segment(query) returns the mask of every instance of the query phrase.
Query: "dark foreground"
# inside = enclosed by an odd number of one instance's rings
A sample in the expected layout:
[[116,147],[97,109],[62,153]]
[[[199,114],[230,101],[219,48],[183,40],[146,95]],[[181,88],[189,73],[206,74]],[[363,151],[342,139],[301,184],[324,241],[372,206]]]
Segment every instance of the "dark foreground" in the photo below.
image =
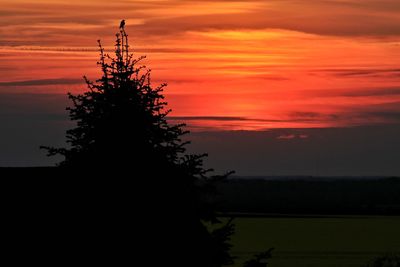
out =
[[[13,259],[16,265],[23,262],[38,263],[42,265],[74,264],[99,264],[122,265],[129,255],[137,261],[148,261],[143,266],[153,266],[167,257],[171,258],[183,256],[180,252],[168,249],[174,237],[174,229],[185,228],[184,220],[179,220],[179,214],[172,214],[149,203],[162,200],[166,195],[161,193],[163,188],[156,184],[146,183],[133,175],[114,172],[106,173],[65,173],[55,168],[0,168],[2,202],[3,239],[6,246],[4,253]],[[252,180],[232,179],[219,185],[219,210],[222,216],[248,217],[236,219],[237,231],[233,240],[234,245],[233,252],[239,257],[238,262],[254,253],[275,247],[274,256],[269,266],[358,266],[362,262],[386,252],[400,251],[400,233],[398,229],[400,210],[400,179],[396,178],[383,179],[333,180],[302,179],[290,180]]]
[[1,182],[0,184],[2,200],[2,237],[4,261],[12,260],[15,266],[38,265],[43,266],[74,265],[101,266],[123,266],[138,262],[142,266],[161,266],[166,263],[174,263],[174,266],[198,266],[205,257],[201,255],[206,249],[200,247],[205,236],[202,225],[191,217],[194,210],[186,208],[192,204],[180,200],[165,188],[171,188],[165,179],[144,179],[128,173],[111,170],[99,172],[50,168],[30,168],[26,169],[0,169]]

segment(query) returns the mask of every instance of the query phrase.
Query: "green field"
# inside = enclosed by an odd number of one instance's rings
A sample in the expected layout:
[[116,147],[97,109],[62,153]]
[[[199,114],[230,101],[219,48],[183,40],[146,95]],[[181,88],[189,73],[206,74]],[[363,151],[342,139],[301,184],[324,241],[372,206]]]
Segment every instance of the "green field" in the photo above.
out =
[[234,245],[233,250],[234,255],[238,257],[234,266],[240,266],[241,262],[255,253],[264,251],[271,247],[275,248],[269,266],[274,267],[340,267],[361,266],[377,256],[391,252],[400,252],[400,217],[329,217],[325,218],[235,218],[236,232],[232,240]]

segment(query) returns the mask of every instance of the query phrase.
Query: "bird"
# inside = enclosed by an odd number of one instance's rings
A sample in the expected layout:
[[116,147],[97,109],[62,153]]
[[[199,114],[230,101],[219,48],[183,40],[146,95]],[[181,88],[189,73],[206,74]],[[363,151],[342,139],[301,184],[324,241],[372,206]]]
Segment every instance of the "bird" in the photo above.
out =
[[125,25],[125,20],[122,20],[120,24],[120,29],[123,29]]

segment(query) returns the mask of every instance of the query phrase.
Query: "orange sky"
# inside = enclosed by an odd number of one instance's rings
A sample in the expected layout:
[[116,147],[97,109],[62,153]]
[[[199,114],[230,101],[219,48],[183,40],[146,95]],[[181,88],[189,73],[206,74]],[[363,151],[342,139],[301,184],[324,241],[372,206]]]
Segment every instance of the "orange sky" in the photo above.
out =
[[85,88],[81,78],[84,74],[93,79],[98,78],[96,40],[101,39],[104,45],[110,48],[121,18],[128,20],[126,28],[137,55],[147,55],[146,65],[152,69],[154,83],[168,82],[166,93],[174,119],[185,121],[195,129],[257,130],[279,128],[333,127],[400,122],[400,4],[398,0],[279,0],[271,1],[119,0],[112,1],[94,0],[67,1],[61,0],[1,0],[0,20],[0,94],[64,94],[68,91],[78,92]]

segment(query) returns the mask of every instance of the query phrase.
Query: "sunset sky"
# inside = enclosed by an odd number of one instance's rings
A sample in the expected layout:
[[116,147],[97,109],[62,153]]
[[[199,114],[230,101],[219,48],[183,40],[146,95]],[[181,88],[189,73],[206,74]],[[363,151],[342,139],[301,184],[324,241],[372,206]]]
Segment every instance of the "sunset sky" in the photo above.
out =
[[[44,133],[50,125],[65,125],[66,92],[81,92],[86,89],[81,76],[86,75],[93,80],[100,76],[96,63],[98,55],[96,43],[99,38],[105,47],[111,49],[120,20],[125,18],[132,48],[137,56],[147,55],[145,64],[153,70],[153,83],[167,82],[166,96],[174,120],[186,121],[194,132],[249,131],[265,132],[280,131],[274,140],[309,139],[311,130],[356,127],[375,127],[394,130],[400,123],[400,2],[396,0],[288,0],[251,1],[229,0],[224,1],[194,0],[116,0],[112,1],[94,0],[35,0],[1,0],[0,19],[0,117],[5,128],[5,136],[12,136],[15,129],[41,128]],[[8,147],[2,151],[13,151],[9,141],[2,141]],[[8,163],[35,162],[28,158],[21,161],[15,160]],[[19,118],[25,126],[15,126]],[[63,131],[52,132],[52,138]],[[39,124],[30,125],[35,119]],[[32,145],[40,139],[32,139]],[[297,129],[294,134],[288,129]],[[32,138],[22,134],[26,140]]]

